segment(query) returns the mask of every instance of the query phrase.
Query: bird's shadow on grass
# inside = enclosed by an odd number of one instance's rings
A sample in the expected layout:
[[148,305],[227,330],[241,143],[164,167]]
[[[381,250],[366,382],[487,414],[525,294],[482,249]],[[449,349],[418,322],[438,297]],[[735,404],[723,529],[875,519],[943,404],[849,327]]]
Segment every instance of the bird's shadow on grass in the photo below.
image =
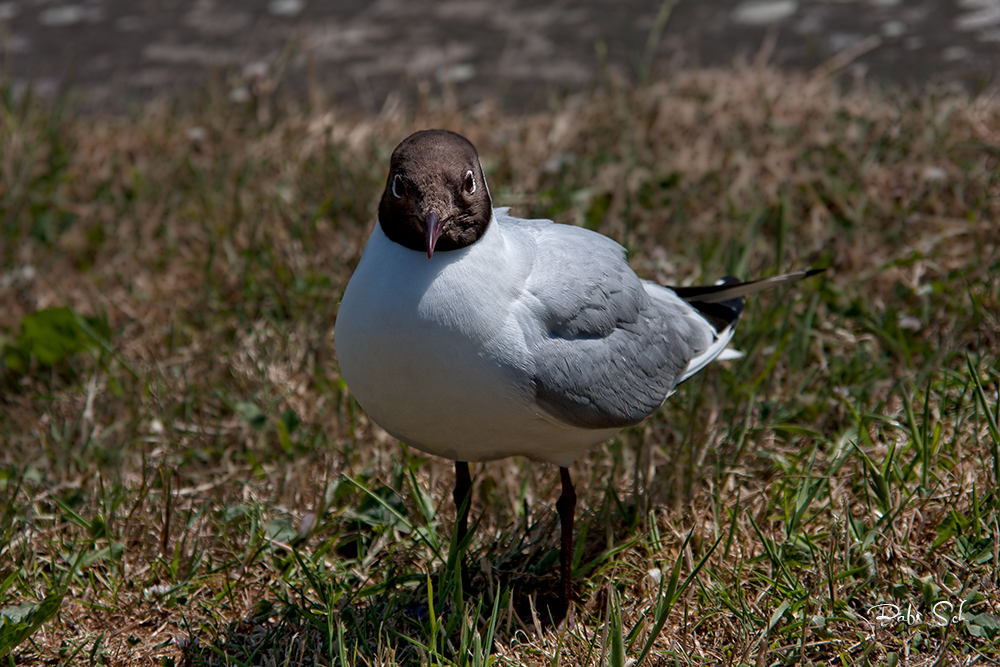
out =
[[[536,521],[490,534],[473,530],[467,540],[429,571],[415,572],[412,568],[387,562],[384,576],[379,584],[351,590],[333,572],[320,572],[305,552],[289,554],[288,563],[297,563],[303,572],[302,585],[288,585],[288,593],[260,601],[251,615],[216,627],[215,636],[206,640],[194,632],[178,642],[182,667],[210,667],[233,664],[259,664],[261,657],[305,665],[377,663],[390,654],[397,664],[427,664],[429,657],[459,662],[458,656],[476,651],[474,636],[478,632],[481,649],[487,656],[492,648],[482,642],[507,643],[515,639],[558,630],[567,613],[559,602],[559,521],[554,509],[537,512]],[[582,612],[594,606],[606,586],[596,583],[614,563],[616,555],[642,537],[635,534],[637,508],[627,502],[603,503],[599,511],[584,511],[578,516],[574,560],[574,606]]]

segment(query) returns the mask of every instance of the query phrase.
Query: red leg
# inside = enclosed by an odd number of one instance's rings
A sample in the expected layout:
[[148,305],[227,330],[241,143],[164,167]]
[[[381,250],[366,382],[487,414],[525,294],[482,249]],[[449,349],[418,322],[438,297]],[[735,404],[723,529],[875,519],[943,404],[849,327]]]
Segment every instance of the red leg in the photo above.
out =
[[573,529],[576,501],[576,495],[568,468],[560,467],[560,472],[562,484],[562,493],[556,504],[561,519],[561,581],[560,602],[569,613],[571,598],[571,571],[573,555]]
[[468,462],[456,461],[456,480],[453,497],[458,513],[456,524],[457,539],[460,543],[466,536],[468,531],[468,518],[471,502],[471,477]]

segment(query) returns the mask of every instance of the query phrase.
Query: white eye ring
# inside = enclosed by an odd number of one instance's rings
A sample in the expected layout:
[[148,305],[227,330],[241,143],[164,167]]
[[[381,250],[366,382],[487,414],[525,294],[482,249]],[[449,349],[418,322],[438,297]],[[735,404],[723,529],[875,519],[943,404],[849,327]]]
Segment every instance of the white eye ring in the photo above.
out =
[[472,182],[471,189],[466,185],[465,188],[467,193],[471,195],[476,192],[476,184],[474,175],[472,170],[468,170],[465,176],[465,184]]
[[401,195],[397,189],[397,184],[401,184],[401,178],[399,174],[396,174],[393,179],[391,189],[392,194],[397,198],[401,198]]

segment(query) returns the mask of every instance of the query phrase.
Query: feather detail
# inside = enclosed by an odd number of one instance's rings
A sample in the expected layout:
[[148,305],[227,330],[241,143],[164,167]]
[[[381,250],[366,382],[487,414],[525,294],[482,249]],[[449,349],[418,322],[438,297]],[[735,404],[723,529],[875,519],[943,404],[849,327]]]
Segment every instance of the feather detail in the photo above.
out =
[[824,268],[785,274],[753,281],[706,286],[678,287],[670,287],[676,294],[688,302],[696,301],[706,303],[715,303],[741,297],[780,286],[786,284],[796,282],[823,272]]

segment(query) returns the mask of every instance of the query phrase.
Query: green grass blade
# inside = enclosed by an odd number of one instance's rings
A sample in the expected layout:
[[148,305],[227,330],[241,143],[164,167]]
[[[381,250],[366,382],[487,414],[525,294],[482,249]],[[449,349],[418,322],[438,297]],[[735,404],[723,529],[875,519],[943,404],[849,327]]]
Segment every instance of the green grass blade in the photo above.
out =
[[986,420],[988,429],[992,442],[992,448],[994,482],[1000,485],[1000,428],[996,415],[991,411],[985,391],[980,380],[979,374],[972,361],[971,357],[967,352],[966,361],[970,377],[973,381],[976,399]]

